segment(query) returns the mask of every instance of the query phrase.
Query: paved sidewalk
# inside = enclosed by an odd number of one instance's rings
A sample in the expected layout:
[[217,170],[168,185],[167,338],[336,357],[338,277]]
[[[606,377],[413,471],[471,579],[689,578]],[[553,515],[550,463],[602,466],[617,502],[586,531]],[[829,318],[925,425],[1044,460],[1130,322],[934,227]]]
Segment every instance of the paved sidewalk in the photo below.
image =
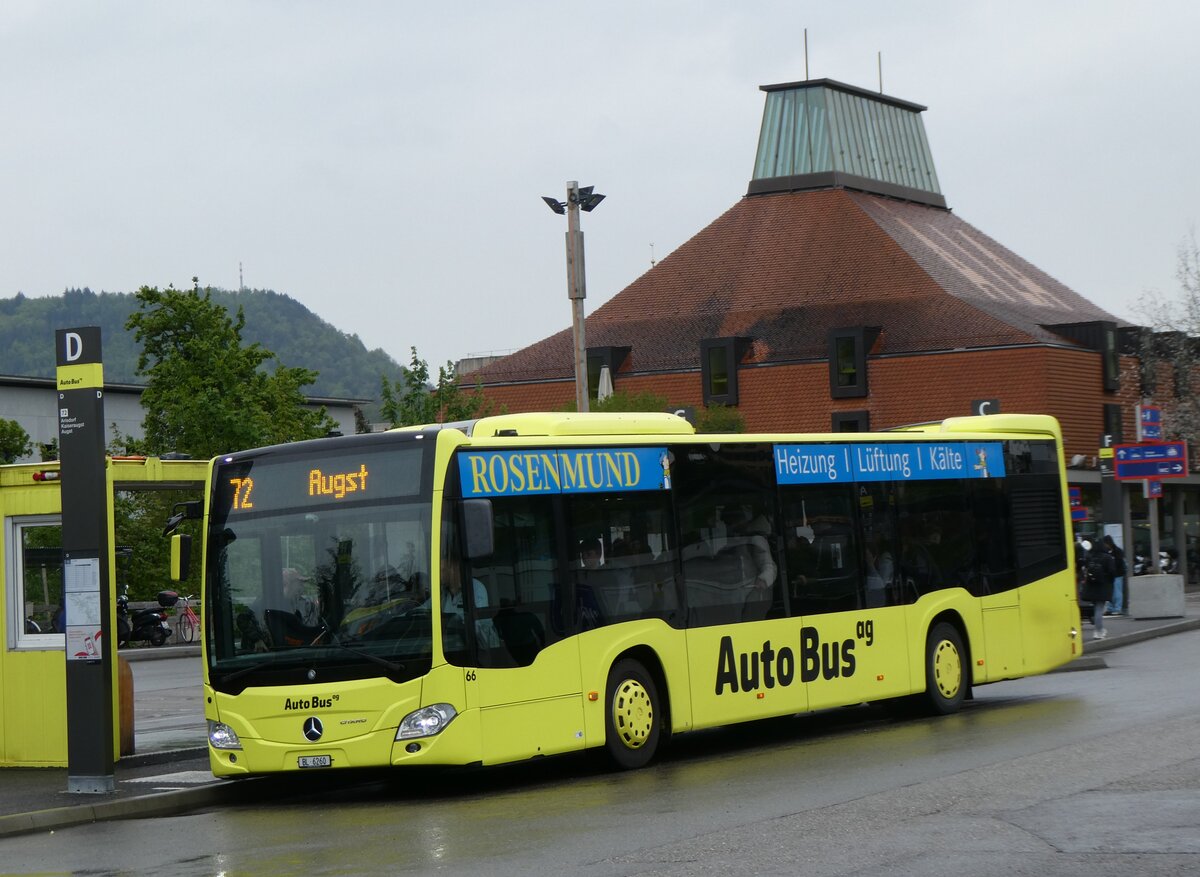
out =
[[[67,769],[0,769],[0,837],[111,819],[172,815],[269,794],[278,782],[287,782],[288,776],[267,779],[217,780],[211,775],[202,733],[196,747],[180,747],[181,730],[194,739],[195,711],[199,706],[199,684],[193,696],[168,699],[164,709],[156,697],[152,720],[174,726],[175,732],[148,731],[135,737],[139,755],[121,759],[114,768],[116,791],[105,795],[67,793]],[[1084,656],[1061,669],[1065,671],[1105,668],[1104,652],[1153,638],[1200,628],[1200,588],[1186,595],[1184,617],[1154,619],[1127,617],[1106,617],[1107,639],[1093,641],[1091,623],[1082,625]],[[196,646],[120,653],[132,661],[159,660],[200,655]]]

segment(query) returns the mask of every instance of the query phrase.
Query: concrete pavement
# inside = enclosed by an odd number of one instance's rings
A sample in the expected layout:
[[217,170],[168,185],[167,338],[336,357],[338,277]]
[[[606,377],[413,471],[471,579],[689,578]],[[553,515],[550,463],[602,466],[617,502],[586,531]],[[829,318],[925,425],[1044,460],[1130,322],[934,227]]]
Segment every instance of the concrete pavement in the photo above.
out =
[[[289,777],[217,781],[209,772],[200,684],[199,650],[197,646],[134,649],[122,652],[135,671],[135,755],[120,759],[114,771],[116,789],[113,793],[98,795],[67,792],[67,769],[55,768],[28,769],[20,768],[0,769],[0,837],[111,819],[171,815],[270,794],[279,783],[289,782]],[[1105,668],[1104,652],[1149,639],[1200,628],[1200,588],[1186,594],[1184,617],[1168,618],[1108,617],[1108,638],[1095,642],[1090,623],[1083,626],[1085,654],[1062,670],[1087,670]],[[186,668],[165,673],[152,673],[149,662],[169,662],[162,666]]]

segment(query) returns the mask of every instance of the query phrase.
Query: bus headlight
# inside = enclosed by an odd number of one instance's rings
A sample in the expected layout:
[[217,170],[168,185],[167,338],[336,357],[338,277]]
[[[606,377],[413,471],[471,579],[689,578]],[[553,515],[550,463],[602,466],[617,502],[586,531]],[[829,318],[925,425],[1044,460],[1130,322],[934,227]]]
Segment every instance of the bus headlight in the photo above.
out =
[[224,723],[208,720],[208,738],[210,743],[214,748],[222,750],[238,750],[242,749],[239,738],[234,730]]
[[401,722],[398,728],[395,739],[402,740],[433,736],[441,732],[457,716],[457,711],[452,705],[445,703],[440,703],[418,709],[405,717]]

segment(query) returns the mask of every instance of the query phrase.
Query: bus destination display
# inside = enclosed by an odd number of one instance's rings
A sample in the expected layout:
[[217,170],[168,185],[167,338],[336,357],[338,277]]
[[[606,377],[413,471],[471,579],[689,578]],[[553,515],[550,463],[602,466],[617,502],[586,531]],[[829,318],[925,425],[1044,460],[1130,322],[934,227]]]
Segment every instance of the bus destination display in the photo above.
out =
[[218,503],[231,514],[250,513],[281,509],[336,505],[367,499],[375,500],[415,495],[419,491],[422,453],[420,448],[413,449],[392,447],[384,451],[310,457],[303,460],[265,457],[219,464],[215,477]]

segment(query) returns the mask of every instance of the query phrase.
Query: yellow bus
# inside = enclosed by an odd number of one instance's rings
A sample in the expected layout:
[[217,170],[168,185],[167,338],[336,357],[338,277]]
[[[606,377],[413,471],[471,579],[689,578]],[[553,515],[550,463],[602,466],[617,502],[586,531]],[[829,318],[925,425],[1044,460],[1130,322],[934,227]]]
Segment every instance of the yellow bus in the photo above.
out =
[[976,685],[1048,671],[1082,653],[1060,430],[1050,416],[1013,415],[960,418],[876,434],[700,435],[673,414],[512,414],[241,452],[213,460],[205,505],[184,511],[204,518],[204,690],[212,770],[220,776],[373,766],[494,764],[602,747],[620,768],[645,766],[672,734],[857,703],[901,699],[935,713],[956,712]]

